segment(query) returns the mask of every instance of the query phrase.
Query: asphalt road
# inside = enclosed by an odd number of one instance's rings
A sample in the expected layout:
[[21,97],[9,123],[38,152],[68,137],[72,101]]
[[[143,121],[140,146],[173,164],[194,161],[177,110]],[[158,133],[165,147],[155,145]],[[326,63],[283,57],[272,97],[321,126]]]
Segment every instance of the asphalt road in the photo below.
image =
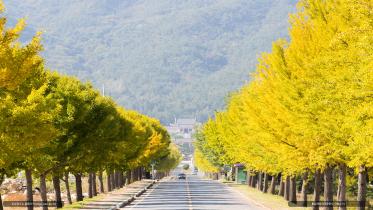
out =
[[141,210],[139,209],[175,210],[226,210],[254,210],[265,209],[250,201],[245,196],[218,182],[210,180],[204,180],[194,175],[187,175],[187,180],[179,180],[176,178],[161,181],[135,201],[125,208],[126,209]]

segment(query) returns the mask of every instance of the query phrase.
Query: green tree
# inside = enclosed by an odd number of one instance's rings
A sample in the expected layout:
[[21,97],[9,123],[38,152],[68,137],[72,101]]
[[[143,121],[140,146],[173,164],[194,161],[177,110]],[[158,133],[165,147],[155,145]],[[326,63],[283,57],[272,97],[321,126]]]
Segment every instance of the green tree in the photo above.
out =
[[[40,40],[40,35],[38,34],[27,44],[21,44],[18,40],[21,33],[25,25],[24,21],[20,20],[16,26],[8,29],[5,27],[7,19],[1,15],[0,20],[0,85],[0,140],[1,142],[0,151],[3,155],[0,159],[1,183],[5,175],[11,173],[12,169],[19,168],[26,169],[28,177],[28,195],[27,193],[28,200],[32,201],[32,188],[30,180],[31,171],[33,160],[38,159],[37,149],[41,148],[47,144],[49,140],[54,138],[58,133],[53,124],[52,119],[61,109],[55,101],[45,97],[47,86],[45,83],[45,73],[43,61],[39,54],[41,49]],[[0,14],[2,15],[4,7],[0,1]],[[31,209],[32,205],[27,208]]]
[[177,167],[181,160],[182,160],[182,156],[177,146],[171,143],[169,146],[169,153],[165,156],[159,159],[157,164],[155,165],[155,169],[158,171],[167,173],[171,170]]

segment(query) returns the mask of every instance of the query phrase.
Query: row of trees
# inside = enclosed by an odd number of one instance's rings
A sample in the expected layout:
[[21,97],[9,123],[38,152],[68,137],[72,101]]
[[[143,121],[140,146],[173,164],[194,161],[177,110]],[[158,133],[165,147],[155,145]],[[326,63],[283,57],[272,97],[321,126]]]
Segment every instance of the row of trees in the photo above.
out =
[[[103,96],[88,83],[84,83],[73,77],[63,76],[45,69],[43,58],[39,55],[42,49],[39,33],[25,45],[18,41],[25,24],[21,19],[14,28],[6,28],[6,17],[0,16],[0,184],[6,177],[10,177],[21,170],[25,171],[27,183],[27,201],[33,201],[32,177],[36,177],[40,180],[41,200],[47,202],[46,180],[52,180],[55,190],[57,205],[61,206],[60,178],[65,177],[68,198],[71,203],[70,193],[68,186],[68,173],[75,175],[77,201],[81,201],[83,197],[82,186],[82,176],[89,175],[89,196],[97,195],[96,184],[96,174],[98,174],[101,188],[103,193],[102,173],[106,171],[108,180],[108,190],[124,185],[124,171],[128,182],[138,179],[151,164],[155,164],[156,169],[162,172],[166,172],[175,166],[180,161],[180,155],[175,147],[170,144],[170,137],[158,120],[142,115],[134,111],[126,110],[114,103],[112,99]],[[0,15],[3,15],[4,7],[0,0]],[[3,209],[1,199],[0,200],[0,209]],[[31,204],[27,209],[33,209]]]
[[[360,209],[364,209],[368,178],[372,177],[373,155],[373,0],[301,0],[298,4],[298,12],[290,16],[290,41],[280,40],[274,43],[272,52],[261,55],[256,71],[252,76],[252,81],[230,96],[226,110],[216,113],[215,118],[206,122],[197,137],[195,159],[199,168],[208,171],[218,171],[221,166],[239,162],[245,164],[249,175],[248,181],[253,187],[257,183],[258,188],[267,190],[269,176],[275,185],[276,177],[281,176],[279,194],[284,195],[287,200],[296,201],[296,179],[302,179],[302,201],[307,201],[307,189],[313,186],[315,202],[320,200],[321,187],[324,186],[323,201],[333,201],[333,194],[339,201],[346,202],[346,179],[350,181],[350,186],[354,185],[358,188],[357,197]],[[337,193],[333,192],[333,183],[337,183]],[[338,182],[334,182],[333,178],[338,178]],[[274,193],[274,185],[270,192]],[[327,209],[334,208],[330,205]]]

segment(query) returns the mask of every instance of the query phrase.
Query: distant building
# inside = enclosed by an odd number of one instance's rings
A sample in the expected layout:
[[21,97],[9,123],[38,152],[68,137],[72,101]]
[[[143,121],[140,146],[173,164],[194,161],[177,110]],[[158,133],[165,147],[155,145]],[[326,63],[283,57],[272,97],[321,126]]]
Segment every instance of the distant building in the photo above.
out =
[[194,150],[193,147],[194,135],[196,131],[196,128],[201,125],[195,118],[182,118],[178,119],[175,119],[175,122],[166,127],[167,130],[170,134],[174,143],[179,146],[179,148],[182,152],[183,153],[185,158],[189,159]]
[[201,124],[197,122],[196,119],[180,118],[182,119],[175,119],[175,122],[170,124],[169,126],[166,126],[166,128],[170,134],[183,135],[183,137],[186,133],[188,137],[185,138],[190,138],[195,132],[196,127],[197,127]]

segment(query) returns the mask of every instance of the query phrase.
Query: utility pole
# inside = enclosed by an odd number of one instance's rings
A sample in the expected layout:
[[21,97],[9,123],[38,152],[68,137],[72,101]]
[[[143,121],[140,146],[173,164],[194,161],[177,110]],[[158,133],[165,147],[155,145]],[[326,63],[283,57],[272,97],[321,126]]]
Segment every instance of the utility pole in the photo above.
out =
[[155,180],[154,174],[155,176],[154,172],[154,168],[155,164],[153,163],[151,163],[152,171],[152,179]]
[[102,88],[102,94],[105,98],[105,85],[103,83]]

